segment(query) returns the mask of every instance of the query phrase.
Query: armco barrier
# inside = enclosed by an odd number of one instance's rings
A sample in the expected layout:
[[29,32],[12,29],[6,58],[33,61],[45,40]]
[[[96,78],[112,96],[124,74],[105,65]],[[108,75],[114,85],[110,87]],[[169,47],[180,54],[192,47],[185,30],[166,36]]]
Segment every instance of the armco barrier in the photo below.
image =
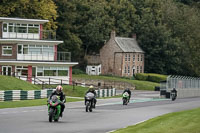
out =
[[28,91],[18,90],[0,91],[0,101],[16,101],[20,100],[35,99],[45,98],[50,97],[48,96],[52,93],[53,89],[47,89],[43,90],[32,90]]
[[[0,91],[0,101],[15,101],[22,100],[33,99],[48,98],[50,94],[51,94],[54,89],[46,89],[44,90],[31,90],[27,91],[21,90],[14,90],[4,91]],[[116,94],[116,89],[114,88],[112,89],[101,89],[95,90],[97,95],[97,97],[108,97],[115,96]]]
[[95,90],[97,95],[97,97],[109,97],[117,95],[116,94],[116,89],[114,88],[112,89],[103,89]]

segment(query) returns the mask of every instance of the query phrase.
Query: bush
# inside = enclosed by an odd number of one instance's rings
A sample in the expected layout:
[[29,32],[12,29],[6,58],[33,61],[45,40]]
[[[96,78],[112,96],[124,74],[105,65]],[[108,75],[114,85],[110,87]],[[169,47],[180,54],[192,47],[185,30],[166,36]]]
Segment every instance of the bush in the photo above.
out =
[[85,72],[79,69],[72,69],[72,74],[85,74]]
[[156,74],[148,73],[140,73],[136,74],[136,79],[138,80],[149,81],[159,83],[162,81],[166,80],[167,76],[167,75]]

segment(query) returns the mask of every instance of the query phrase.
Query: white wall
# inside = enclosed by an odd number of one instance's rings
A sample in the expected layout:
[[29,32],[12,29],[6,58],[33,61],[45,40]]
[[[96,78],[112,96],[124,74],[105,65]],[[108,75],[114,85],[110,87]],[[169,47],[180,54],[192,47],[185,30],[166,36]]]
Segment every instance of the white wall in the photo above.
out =
[[101,73],[101,65],[96,66],[94,65],[88,65],[86,68],[86,73],[89,75],[100,75]]

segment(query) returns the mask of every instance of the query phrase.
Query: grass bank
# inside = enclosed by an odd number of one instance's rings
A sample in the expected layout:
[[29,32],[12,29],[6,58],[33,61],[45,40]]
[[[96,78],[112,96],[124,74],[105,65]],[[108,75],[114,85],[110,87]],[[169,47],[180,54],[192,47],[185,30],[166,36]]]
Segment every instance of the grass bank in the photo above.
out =
[[[0,109],[5,108],[11,108],[22,107],[37,106],[46,105],[47,103],[47,97],[46,99],[42,99],[30,100],[14,101],[10,101],[0,102]],[[65,98],[68,100],[65,102],[69,102],[82,101],[82,99],[74,98]]]
[[200,128],[199,126],[200,122],[200,118],[199,116],[200,112],[200,108],[195,109],[186,111],[172,113],[161,116],[154,118],[142,123],[122,129],[120,129],[112,133],[200,133]]
[[125,82],[135,85],[137,91],[138,90],[154,90],[155,86],[159,86],[159,83],[152,82],[146,81],[134,80],[126,78],[115,77],[105,76],[95,76],[83,74],[78,74],[80,75],[73,75],[73,80],[78,79],[84,79],[99,80],[115,81]]
[[0,90],[39,90],[41,89],[37,86],[28,82],[15,78],[16,77],[6,76],[0,75]]

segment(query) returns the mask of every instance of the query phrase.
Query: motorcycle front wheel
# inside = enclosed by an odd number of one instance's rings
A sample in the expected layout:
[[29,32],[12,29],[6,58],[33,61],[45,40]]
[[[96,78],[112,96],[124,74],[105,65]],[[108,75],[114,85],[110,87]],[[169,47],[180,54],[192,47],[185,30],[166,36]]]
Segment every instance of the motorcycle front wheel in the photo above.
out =
[[88,112],[89,106],[89,101],[87,101],[86,104],[86,112]]
[[49,122],[52,122],[54,109],[50,108],[49,115]]

